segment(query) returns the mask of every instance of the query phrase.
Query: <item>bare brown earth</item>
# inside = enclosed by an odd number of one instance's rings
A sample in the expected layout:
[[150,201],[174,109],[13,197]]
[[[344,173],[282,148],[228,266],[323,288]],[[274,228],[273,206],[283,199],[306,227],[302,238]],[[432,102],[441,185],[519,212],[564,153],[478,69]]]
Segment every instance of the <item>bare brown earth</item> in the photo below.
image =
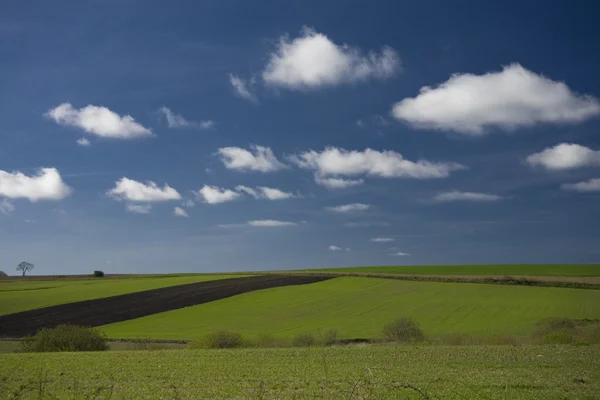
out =
[[52,327],[62,324],[73,324],[93,327],[127,320],[213,301],[257,290],[286,286],[307,284],[331,279],[331,276],[303,275],[286,276],[268,275],[226,279],[194,283],[163,288],[98,299],[65,304],[0,316],[0,337],[21,337],[34,334],[41,328]]

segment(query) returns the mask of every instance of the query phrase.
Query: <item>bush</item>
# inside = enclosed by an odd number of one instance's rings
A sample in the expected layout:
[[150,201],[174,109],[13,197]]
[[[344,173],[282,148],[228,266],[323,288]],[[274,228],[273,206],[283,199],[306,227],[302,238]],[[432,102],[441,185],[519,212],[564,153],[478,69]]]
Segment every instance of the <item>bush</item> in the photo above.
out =
[[390,323],[385,325],[383,329],[383,336],[387,341],[402,342],[409,342],[422,341],[425,337],[417,322],[410,318],[406,318],[402,317],[397,319]]
[[319,332],[319,341],[322,345],[327,346],[331,346],[336,344],[340,342],[341,338],[341,336],[337,330],[333,329],[326,329],[326,330]]
[[107,351],[109,348],[106,338],[101,332],[96,329],[72,325],[58,325],[57,327],[51,328],[44,328],[38,331],[36,335],[25,338],[20,344],[19,352],[63,352],[86,351]]
[[317,345],[317,341],[313,335],[309,333],[301,333],[297,335],[292,339],[292,345],[296,347],[310,347],[315,346]]
[[99,278],[104,277],[104,272],[100,270],[94,270],[93,275],[94,277],[98,277]]
[[215,331],[217,332],[209,333],[202,338],[189,344],[188,347],[192,349],[212,349],[233,348],[246,347],[248,344],[239,333],[222,331]]
[[5,273],[6,272],[0,270],[0,278],[3,277],[9,276]]
[[574,338],[571,332],[565,329],[561,329],[547,334],[543,336],[542,341],[543,344],[570,344],[574,343]]

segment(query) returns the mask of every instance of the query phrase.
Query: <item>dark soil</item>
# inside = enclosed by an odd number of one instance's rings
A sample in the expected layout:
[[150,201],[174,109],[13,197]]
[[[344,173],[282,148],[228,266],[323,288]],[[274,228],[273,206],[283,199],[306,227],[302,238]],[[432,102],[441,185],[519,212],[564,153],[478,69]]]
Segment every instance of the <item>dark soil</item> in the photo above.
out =
[[270,275],[216,280],[168,287],[98,299],[65,304],[0,316],[0,337],[11,337],[16,338],[34,334],[41,328],[52,327],[62,324],[73,324],[94,327],[141,317],[153,314],[187,307],[221,299],[252,291],[276,287],[306,284],[323,281],[332,278],[328,276],[284,276]]

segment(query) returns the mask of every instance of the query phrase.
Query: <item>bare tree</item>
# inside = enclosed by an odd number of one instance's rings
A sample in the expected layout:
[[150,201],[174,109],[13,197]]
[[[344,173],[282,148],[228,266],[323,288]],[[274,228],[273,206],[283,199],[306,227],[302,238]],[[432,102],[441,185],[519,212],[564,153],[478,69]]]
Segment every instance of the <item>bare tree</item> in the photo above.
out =
[[22,276],[25,276],[27,272],[28,272],[34,269],[34,264],[24,261],[19,264],[18,265],[16,269],[18,271],[22,271]]

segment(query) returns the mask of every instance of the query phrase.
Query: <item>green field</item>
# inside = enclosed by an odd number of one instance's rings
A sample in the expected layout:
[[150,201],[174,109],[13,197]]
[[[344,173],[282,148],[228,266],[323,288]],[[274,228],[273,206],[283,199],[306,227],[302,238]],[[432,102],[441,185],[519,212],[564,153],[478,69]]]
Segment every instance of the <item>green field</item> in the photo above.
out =
[[0,315],[2,315],[44,307],[67,303],[100,298],[182,284],[237,277],[242,275],[191,275],[153,276],[149,275],[117,278],[77,279],[31,280],[10,280],[0,281]]
[[[40,391],[49,398],[80,399],[88,398],[111,399],[329,399],[423,399],[414,391],[400,386],[409,384],[426,391],[431,399],[600,399],[600,346],[493,346],[483,347],[399,346],[395,347],[357,347],[282,349],[186,350],[79,353],[14,354],[0,355],[0,392],[7,394],[6,398],[37,399]],[[22,397],[9,397],[21,385],[28,389],[21,393]]]
[[344,272],[369,273],[400,274],[454,275],[495,275],[504,276],[504,275],[515,276],[600,276],[600,264],[565,264],[531,265],[526,264],[522,265],[461,265],[431,266],[374,266],[305,270],[309,271]]
[[463,333],[478,336],[504,335],[528,335],[537,321],[546,317],[587,318],[600,319],[600,290],[595,290],[456,283],[418,282],[373,278],[343,277],[307,285],[262,290],[183,309],[171,311],[109,325],[102,327],[109,337],[120,338],[142,337],[168,339],[194,339],[217,329],[239,332],[249,337],[268,332],[284,340],[302,332],[317,333],[320,328],[335,328],[346,338],[371,338],[379,336],[383,325],[399,316],[413,317],[419,322],[427,335],[435,336],[454,333]]

